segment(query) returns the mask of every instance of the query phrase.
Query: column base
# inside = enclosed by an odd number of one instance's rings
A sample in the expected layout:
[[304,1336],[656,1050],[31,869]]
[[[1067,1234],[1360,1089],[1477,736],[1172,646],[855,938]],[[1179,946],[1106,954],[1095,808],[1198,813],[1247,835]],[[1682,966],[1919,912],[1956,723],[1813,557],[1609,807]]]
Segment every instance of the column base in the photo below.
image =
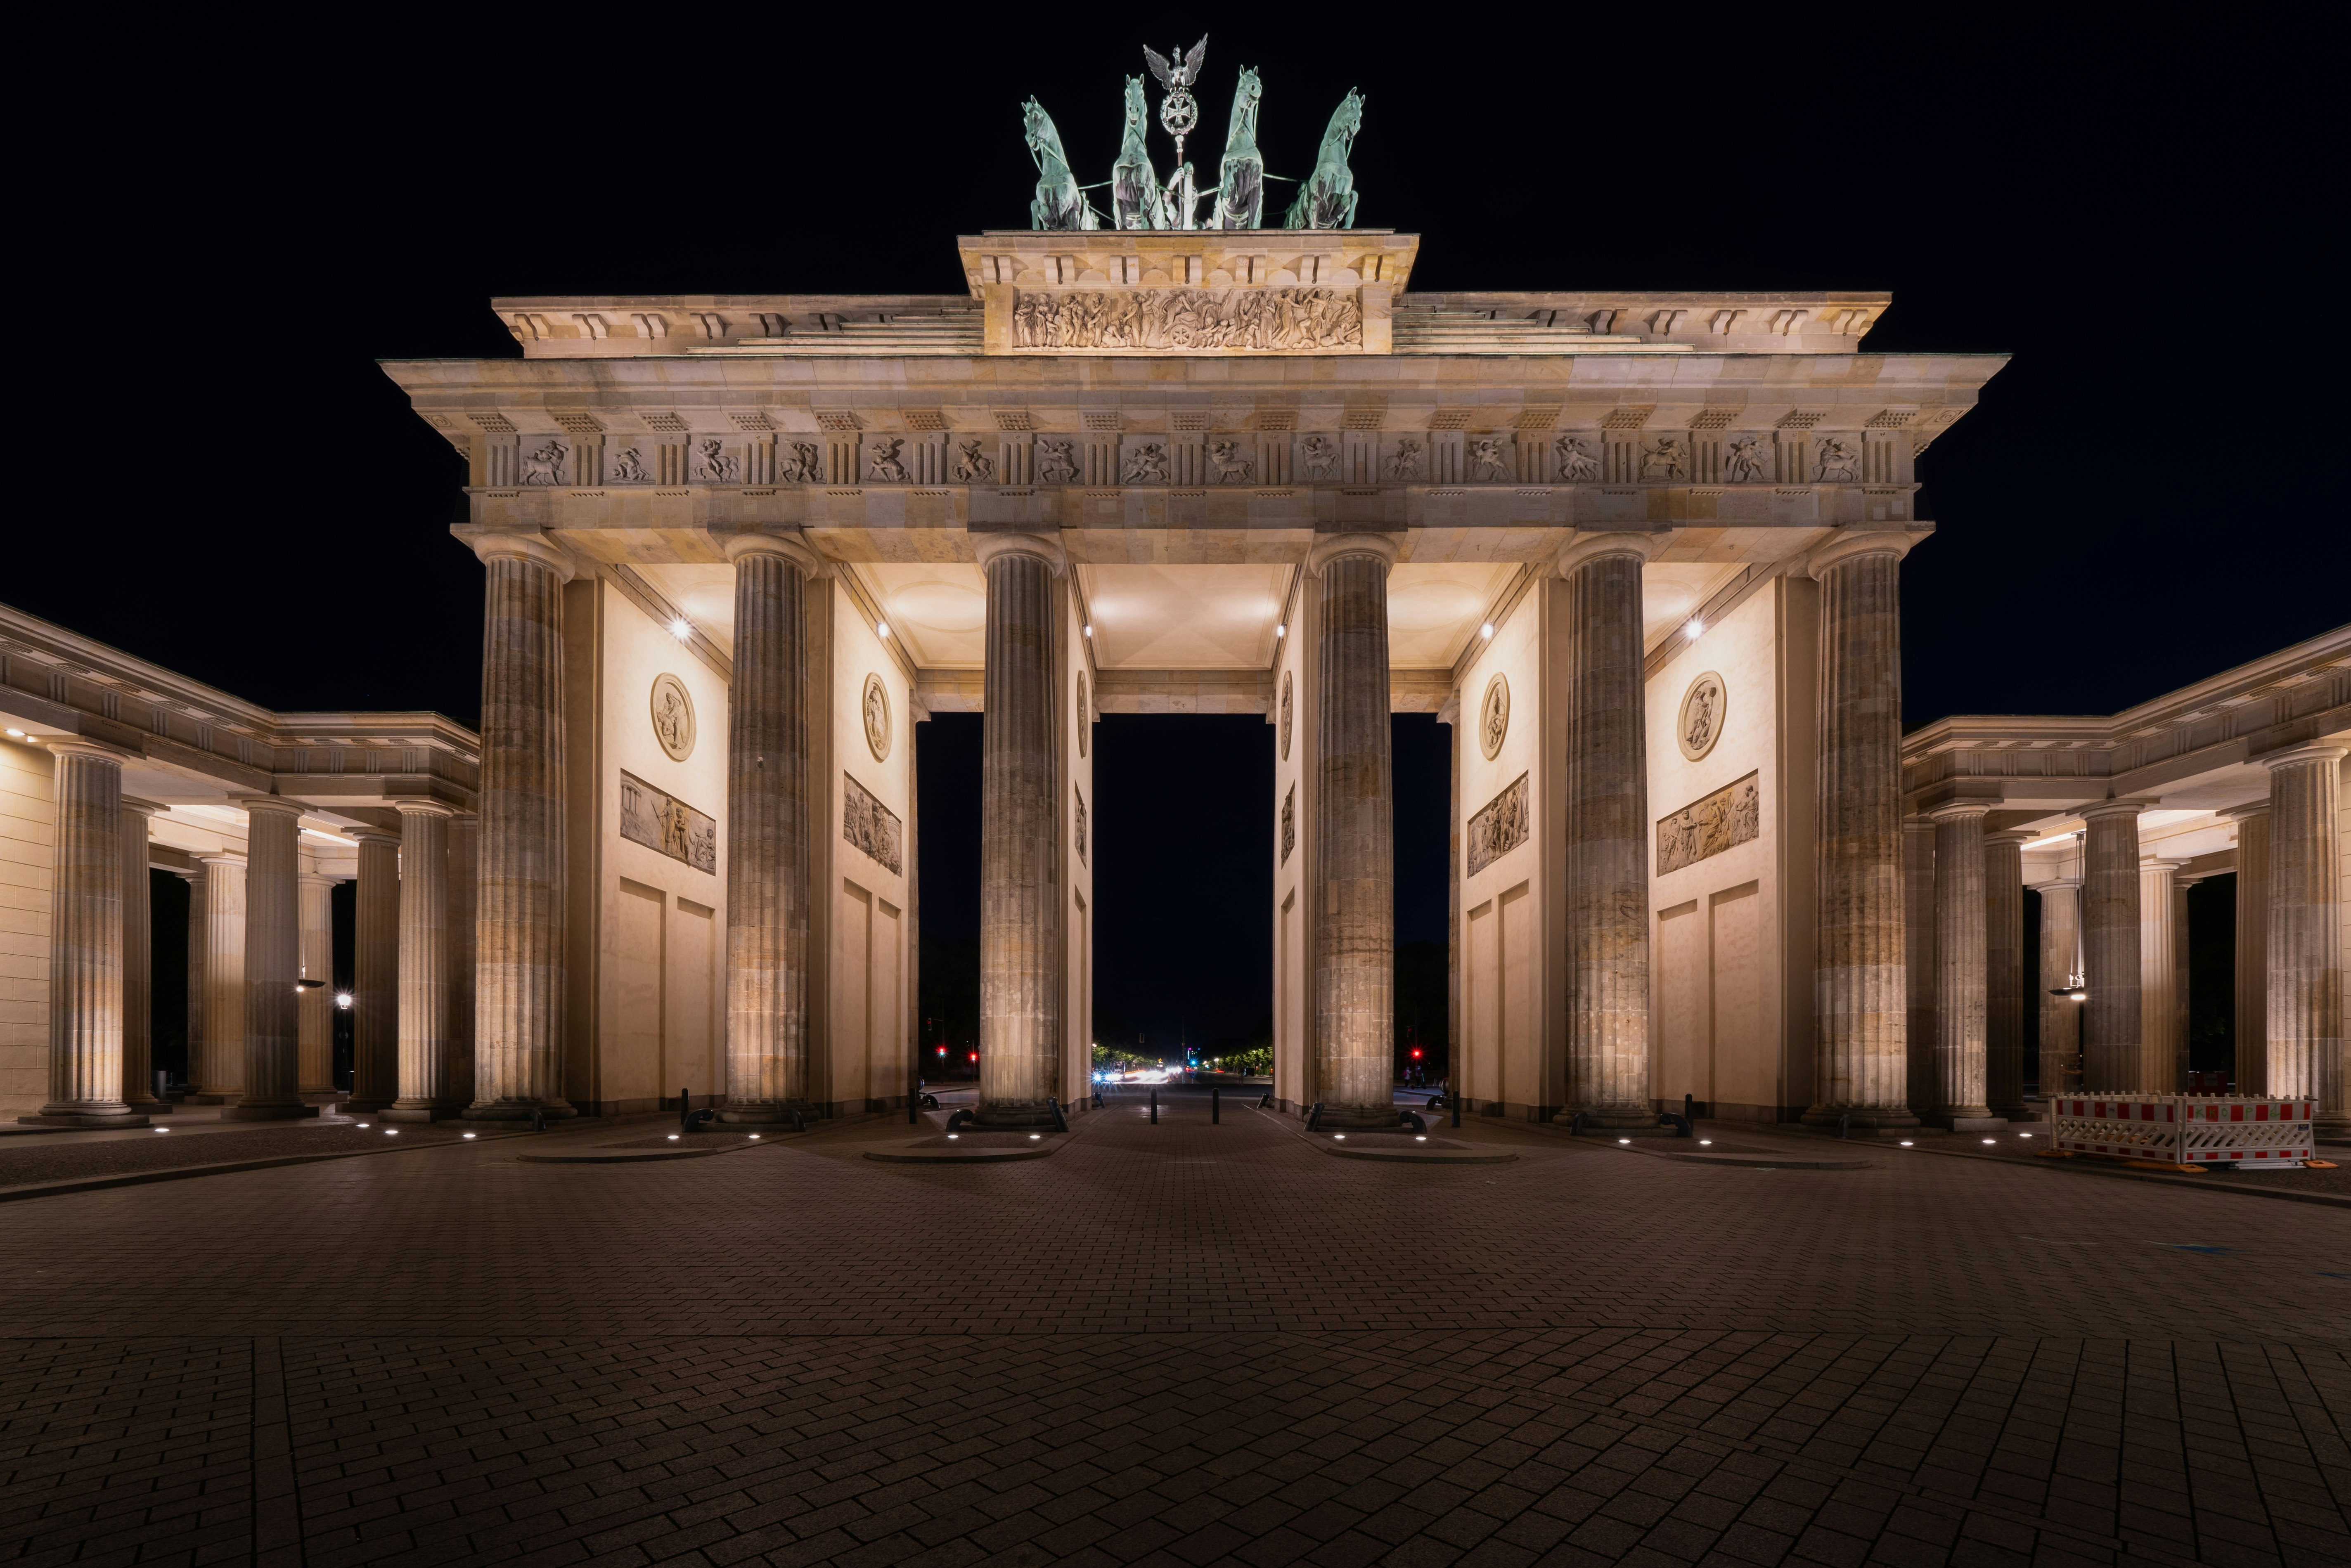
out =
[[318,1106],[298,1103],[273,1103],[255,1104],[242,1103],[229,1106],[221,1113],[224,1121],[283,1121],[317,1117],[320,1112]]
[[397,1123],[428,1123],[458,1119],[465,1115],[465,1109],[455,1104],[428,1103],[421,1104],[396,1103],[378,1113],[382,1120]]
[[1402,1128],[1400,1114],[1403,1108],[1391,1103],[1351,1104],[1325,1102],[1317,1123],[1317,1130],[1356,1131],[1394,1131]]
[[1908,1131],[1921,1126],[1920,1119],[1905,1108],[1816,1106],[1805,1112],[1800,1119],[1800,1125],[1834,1130],[1841,1119],[1847,1121],[1850,1131],[1872,1133]]
[[182,1103],[190,1105],[220,1105],[231,1103],[235,1097],[235,1092],[204,1092],[201,1091],[188,1093],[183,1097]]
[[145,1113],[127,1109],[118,1111],[102,1111],[47,1110],[37,1114],[19,1116],[16,1120],[19,1124],[63,1129],[126,1129],[147,1125],[150,1120]]
[[1551,1117],[1552,1125],[1572,1129],[1578,1114],[1584,1115],[1584,1135],[1617,1137],[1675,1136],[1677,1131],[1672,1125],[1660,1124],[1657,1113],[1623,1111],[1593,1111],[1566,1106]]
[[1987,1113],[1959,1113],[1939,1114],[1928,1119],[1928,1124],[1957,1133],[1999,1133],[2009,1125],[2009,1117]]
[[1054,1124],[1051,1108],[1041,1104],[1031,1105],[1017,1103],[990,1106],[984,1103],[977,1108],[972,1126],[979,1130],[1008,1130],[1019,1131],[1050,1130]]
[[354,1114],[378,1114],[387,1110],[396,1103],[396,1100],[372,1097],[365,1099],[352,1098],[342,1102],[341,1109],[344,1113]]
[[535,1113],[551,1121],[574,1117],[580,1113],[569,1101],[559,1098],[540,1100],[503,1099],[492,1102],[478,1102],[465,1108],[458,1119],[486,1122],[528,1122]]
[[[716,1119],[720,1124],[768,1126],[789,1124],[791,1108],[782,1104],[771,1103],[747,1103],[718,1107]],[[814,1107],[803,1106],[799,1110],[804,1119],[815,1119],[820,1113]]]

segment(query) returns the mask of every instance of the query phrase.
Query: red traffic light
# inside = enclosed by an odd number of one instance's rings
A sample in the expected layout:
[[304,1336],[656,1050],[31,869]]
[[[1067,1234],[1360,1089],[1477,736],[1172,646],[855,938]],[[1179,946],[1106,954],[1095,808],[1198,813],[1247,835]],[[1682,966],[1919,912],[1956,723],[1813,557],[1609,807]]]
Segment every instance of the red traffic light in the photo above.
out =
[[978,1059],[978,1053],[975,1051],[969,1053],[969,1060],[976,1062]]
[[947,1048],[943,1045],[936,1049],[936,1053],[943,1058],[947,1052]]
[[1421,1059],[1423,1053],[1420,1048],[1416,1047],[1411,1050],[1410,1054],[1411,1058],[1416,1061]]

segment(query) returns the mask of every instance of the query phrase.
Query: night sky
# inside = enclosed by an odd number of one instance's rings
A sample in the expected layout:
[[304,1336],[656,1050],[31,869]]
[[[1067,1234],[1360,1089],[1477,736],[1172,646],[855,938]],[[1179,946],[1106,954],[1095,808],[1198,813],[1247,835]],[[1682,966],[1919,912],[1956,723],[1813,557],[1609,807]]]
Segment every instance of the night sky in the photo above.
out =
[[[1331,110],[1351,85],[1368,99],[1354,160],[1364,224],[1420,232],[1419,287],[1891,287],[1896,301],[1864,348],[2011,352],[1980,404],[1923,458],[1924,514],[1943,529],[1905,569],[1907,722],[1958,712],[2111,712],[2329,628],[2350,602],[2332,385],[2342,255],[2323,50],[2251,8],[2196,30],[2161,11],[2007,26],[1865,10],[1446,22],[1426,29],[1241,26],[1223,9],[1151,13],[1153,34],[1089,23],[899,31],[872,16],[706,19],[704,40],[495,38],[475,26],[262,42],[219,17],[178,50],[155,38],[19,149],[32,183],[19,256],[17,505],[0,543],[0,599],[277,709],[434,709],[476,720],[481,569],[447,534],[461,465],[374,367],[375,358],[517,355],[486,300],[507,291],[956,290],[955,234],[1023,225],[1032,182],[1019,106],[1033,91],[1054,115],[1082,181],[1108,177],[1124,75],[1214,25],[1200,99],[1215,142],[1239,65],[1262,72],[1267,167],[1302,175]],[[1099,729],[1098,1017],[1125,1030],[1244,1040],[1267,1013],[1270,731],[1254,719],[1110,717]],[[924,736],[925,933],[947,944],[976,931],[976,845],[942,797],[977,789],[977,723],[949,719]],[[1443,731],[1426,718],[1398,720],[1399,940],[1443,939]]]

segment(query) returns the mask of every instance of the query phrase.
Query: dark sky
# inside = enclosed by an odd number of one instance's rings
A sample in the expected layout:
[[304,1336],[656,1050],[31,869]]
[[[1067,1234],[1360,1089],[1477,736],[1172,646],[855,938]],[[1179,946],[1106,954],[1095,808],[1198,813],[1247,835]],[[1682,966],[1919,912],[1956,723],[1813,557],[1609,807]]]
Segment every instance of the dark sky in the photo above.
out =
[[[375,358],[516,354],[486,303],[497,292],[955,289],[953,235],[1024,223],[1032,178],[1019,106],[1034,92],[1055,116],[1082,180],[1107,177],[1125,74],[1220,19],[1200,94],[1213,141],[1239,65],[1262,72],[1261,140],[1272,172],[1305,173],[1329,111],[1351,85],[1368,99],[1354,162],[1364,224],[1422,233],[1421,287],[1891,287],[1896,301],[1864,346],[2014,353],[1981,403],[1924,458],[1925,510],[1943,529],[1906,569],[1906,714],[1912,725],[1954,711],[2113,711],[2339,623],[2350,601],[2331,368],[2343,265],[2325,51],[2278,11],[2032,14],[2030,22],[1813,6],[1796,19],[1744,10],[1608,19],[1550,12],[1395,28],[1233,25],[1233,12],[1155,13],[1148,39],[1124,23],[921,29],[856,14],[698,16],[694,41],[371,22],[368,35],[250,33],[232,16],[108,41],[109,73],[84,78],[18,161],[33,192],[18,251],[19,507],[0,535],[0,599],[275,707],[478,710],[479,568],[445,535],[460,466],[375,368]],[[1198,810],[1147,841],[1123,841],[1149,789],[1196,778],[1205,802],[1255,768],[1260,735],[1186,720],[1104,727],[1103,857],[1167,873],[1102,946],[1102,989],[1194,956],[1228,842],[1262,837],[1263,789],[1234,785],[1251,827]],[[1237,1020],[1263,995],[1262,963],[1205,1012]],[[1400,751],[1400,841],[1417,831]]]

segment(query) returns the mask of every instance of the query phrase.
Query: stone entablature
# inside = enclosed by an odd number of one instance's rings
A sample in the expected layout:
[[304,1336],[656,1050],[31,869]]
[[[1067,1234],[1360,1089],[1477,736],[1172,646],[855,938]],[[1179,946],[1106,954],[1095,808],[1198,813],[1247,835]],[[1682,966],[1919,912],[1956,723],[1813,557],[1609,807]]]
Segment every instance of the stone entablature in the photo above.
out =
[[9,727],[37,737],[73,736],[104,744],[228,793],[261,791],[307,799],[345,798],[357,806],[397,797],[433,796],[468,810],[478,778],[479,740],[475,733],[436,713],[277,714],[4,605],[0,607],[0,712]]
[[2257,762],[2261,757],[2351,731],[2351,626],[2345,626],[2110,716],[1956,716],[1936,721],[1904,737],[1905,797],[1916,807],[1967,798],[2049,810],[2100,799],[2163,795],[2167,802],[2209,809],[2261,794],[2267,786]]

